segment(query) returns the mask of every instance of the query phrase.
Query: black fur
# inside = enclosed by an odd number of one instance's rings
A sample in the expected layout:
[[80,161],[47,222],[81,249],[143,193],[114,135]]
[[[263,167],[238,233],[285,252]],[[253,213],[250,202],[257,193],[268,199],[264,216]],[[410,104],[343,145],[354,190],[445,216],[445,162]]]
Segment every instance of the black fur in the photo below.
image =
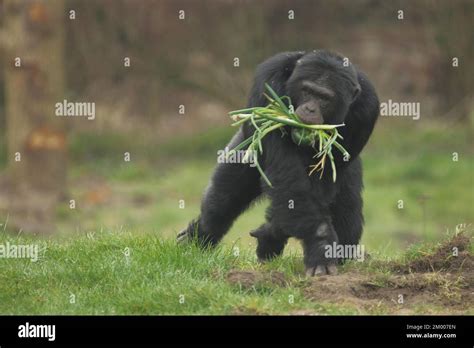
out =
[[[265,106],[267,102],[263,95],[265,82],[269,84],[278,95],[289,95],[295,107],[303,103],[301,80],[312,81],[333,91],[335,95],[329,102],[319,100],[320,114],[326,124],[346,123],[339,131],[344,138],[341,143],[351,155],[350,161],[344,161],[339,151],[334,151],[337,171],[337,182],[332,182],[332,169],[327,164],[322,179],[318,173],[308,176],[310,164],[314,164],[315,149],[295,145],[289,136],[282,136],[279,131],[270,133],[263,141],[264,153],[258,158],[273,187],[268,187],[261,179],[257,169],[246,164],[218,164],[202,200],[200,217],[179,234],[179,238],[194,237],[203,245],[216,245],[231,226],[234,220],[261,194],[265,194],[270,198],[271,204],[266,215],[266,223],[250,234],[258,239],[257,255],[262,261],[281,254],[289,236],[302,240],[305,264],[313,275],[316,267],[334,262],[324,256],[324,246],[336,242],[342,244],[359,244],[363,226],[361,190],[363,185],[361,161],[359,155],[369,138],[379,113],[379,103],[374,88],[365,75],[352,66],[344,66],[342,56],[319,50],[308,53],[302,52],[290,52],[277,54],[258,66],[253,87],[251,91],[248,106]],[[248,124],[238,130],[228,146],[230,150],[253,133],[253,126]],[[294,201],[294,209],[289,209],[290,201]]]

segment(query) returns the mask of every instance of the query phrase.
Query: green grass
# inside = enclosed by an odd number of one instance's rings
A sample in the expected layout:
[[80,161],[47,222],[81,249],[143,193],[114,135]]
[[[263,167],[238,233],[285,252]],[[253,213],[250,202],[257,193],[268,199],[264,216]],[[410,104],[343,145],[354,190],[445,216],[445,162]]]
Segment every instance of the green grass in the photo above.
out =
[[[5,314],[194,314],[230,314],[238,309],[251,312],[255,310],[267,313],[283,313],[300,308],[312,309],[326,313],[341,313],[349,310],[322,306],[303,299],[297,287],[279,288],[263,287],[247,290],[226,283],[223,278],[231,268],[259,268],[252,253],[242,252],[237,258],[233,253],[233,249],[225,248],[204,252],[193,246],[177,246],[172,242],[162,240],[158,236],[123,233],[112,233],[102,232],[90,238],[84,237],[60,243],[56,241],[44,241],[0,236],[0,243],[10,242],[19,244],[40,243],[43,257],[35,263],[25,259],[3,259],[0,274],[0,313]],[[288,257],[265,266],[265,269],[283,270],[292,279],[298,279],[295,270],[302,267],[296,258]],[[289,295],[295,296],[295,304],[288,303]],[[125,255],[126,247],[131,251],[128,260]],[[75,295],[76,303],[70,303],[71,295]],[[184,303],[180,303],[180,295],[184,295]]]
[[[2,267],[0,271],[0,314],[193,314],[289,314],[302,312],[317,314],[379,314],[390,313],[398,309],[388,304],[362,308],[355,303],[340,303],[322,300],[308,300],[304,291],[310,281],[304,275],[301,257],[293,254],[276,259],[264,265],[258,263],[253,253],[239,243],[232,246],[222,246],[214,250],[201,250],[194,245],[178,245],[172,241],[161,239],[159,235],[112,231],[102,231],[77,238],[60,241],[53,239],[37,239],[26,237],[13,237],[5,233],[0,233],[0,244],[38,244],[40,252],[38,261],[11,258],[1,259]],[[341,277],[347,276],[350,282],[352,274],[370,274],[376,286],[387,286],[390,275],[388,257],[363,262],[349,262],[340,268]],[[258,282],[249,288],[227,282],[226,277],[231,270],[259,271],[262,275],[278,270],[284,277],[286,285],[278,286],[270,282]],[[433,245],[427,245],[410,250],[407,254],[410,260],[433,252]],[[419,312],[448,310],[428,303],[422,303]],[[235,247],[239,247],[239,255],[235,254]],[[465,309],[472,312],[472,306]],[[341,284],[347,283],[343,278]]]
[[[333,125],[309,125],[303,122],[295,112],[288,96],[278,96],[274,90],[267,84],[265,84],[266,92],[264,94],[268,102],[267,107],[255,107],[237,110],[233,111],[229,113],[234,122],[232,126],[236,127],[249,122],[254,128],[254,134],[240,143],[231,150],[231,153],[240,150],[245,149],[245,154],[242,160],[243,163],[253,162],[258,170],[262,179],[263,179],[269,187],[273,186],[260,165],[258,158],[263,152],[262,140],[269,134],[280,130],[284,136],[283,126],[292,126],[291,137],[296,145],[311,146],[315,151],[316,162],[310,166],[309,176],[314,172],[318,172],[322,175],[325,167],[325,163],[330,162],[332,170],[333,181],[336,182],[336,170],[334,158],[332,151],[333,147],[341,152],[345,157],[349,158],[349,154],[337,140],[342,138],[337,129],[345,124]],[[284,100],[288,101],[289,107],[285,104]]]

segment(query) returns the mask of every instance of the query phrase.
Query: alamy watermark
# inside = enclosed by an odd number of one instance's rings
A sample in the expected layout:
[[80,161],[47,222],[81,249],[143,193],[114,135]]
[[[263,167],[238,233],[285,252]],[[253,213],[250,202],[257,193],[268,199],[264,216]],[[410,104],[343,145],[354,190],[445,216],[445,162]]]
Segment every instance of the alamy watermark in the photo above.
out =
[[12,244],[7,242],[4,244],[0,244],[0,258],[26,258],[31,260],[31,262],[36,262],[39,257],[39,249],[37,244]]
[[95,102],[68,102],[66,99],[61,102],[55,103],[55,112],[56,116],[82,117],[87,117],[88,120],[94,120],[96,115],[95,110]]
[[231,150],[227,147],[223,150],[217,150],[217,163],[239,163],[246,164],[248,163],[250,167],[255,167],[256,165],[255,159],[257,155],[256,151],[240,150]]
[[54,324],[44,324],[46,325],[31,324],[27,321],[24,325],[19,325],[18,330],[18,338],[45,338],[49,341],[55,341],[56,334],[56,328]]
[[421,115],[420,110],[420,102],[395,102],[390,99],[386,102],[380,103],[380,112],[381,116],[408,117],[412,117],[413,120],[419,120]]
[[344,245],[334,242],[325,246],[325,257],[329,259],[354,259],[360,262],[363,262],[365,258],[365,246],[360,244],[350,244]]

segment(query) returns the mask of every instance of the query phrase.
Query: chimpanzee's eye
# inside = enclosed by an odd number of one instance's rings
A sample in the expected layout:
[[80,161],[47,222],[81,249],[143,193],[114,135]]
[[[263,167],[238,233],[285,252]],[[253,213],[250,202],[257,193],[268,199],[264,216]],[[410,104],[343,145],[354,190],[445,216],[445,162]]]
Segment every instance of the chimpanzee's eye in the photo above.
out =
[[326,103],[330,100],[329,96],[328,96],[324,94],[320,94],[319,96],[318,94],[318,99],[319,99],[324,102]]

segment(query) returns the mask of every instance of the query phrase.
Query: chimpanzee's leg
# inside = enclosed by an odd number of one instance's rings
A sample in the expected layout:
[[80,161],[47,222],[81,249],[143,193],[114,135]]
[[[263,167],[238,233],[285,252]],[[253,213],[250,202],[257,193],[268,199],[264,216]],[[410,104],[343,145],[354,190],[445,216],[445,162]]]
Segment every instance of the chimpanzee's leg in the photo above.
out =
[[259,261],[263,262],[269,260],[273,258],[281,255],[287,242],[288,238],[274,229],[270,223],[265,223],[255,230],[249,234],[257,239],[257,254]]
[[[260,181],[260,175],[257,169],[248,164],[236,163],[219,163],[216,168],[201,203],[201,214],[197,219],[191,222],[187,228],[179,233],[177,238],[179,242],[195,238],[201,245],[208,246],[215,246],[229,229],[236,218],[249,206],[251,202],[261,194]],[[242,130],[239,130],[234,136],[228,145],[229,151],[245,140]]]
[[[323,273],[335,274],[335,261],[332,255],[327,256],[327,246],[331,246],[338,241],[337,236],[333,227],[329,208],[336,191],[336,186],[332,186],[332,179],[321,179],[308,176],[308,166],[303,157],[299,156],[295,145],[290,139],[282,138],[277,133],[278,138],[269,145],[265,143],[264,147],[273,149],[266,153],[264,161],[265,172],[273,187],[264,189],[271,201],[271,229],[278,231],[280,235],[291,236],[302,240],[304,249],[304,260],[308,276]],[[269,136],[269,143],[273,140]]]
[[358,157],[347,167],[342,176],[338,178],[340,187],[334,203],[331,208],[331,214],[334,227],[339,240],[339,244],[344,245],[355,245],[359,244],[361,238],[363,227],[363,219],[362,208],[363,204],[362,200],[361,191],[363,186],[362,181],[362,170],[360,160]]

